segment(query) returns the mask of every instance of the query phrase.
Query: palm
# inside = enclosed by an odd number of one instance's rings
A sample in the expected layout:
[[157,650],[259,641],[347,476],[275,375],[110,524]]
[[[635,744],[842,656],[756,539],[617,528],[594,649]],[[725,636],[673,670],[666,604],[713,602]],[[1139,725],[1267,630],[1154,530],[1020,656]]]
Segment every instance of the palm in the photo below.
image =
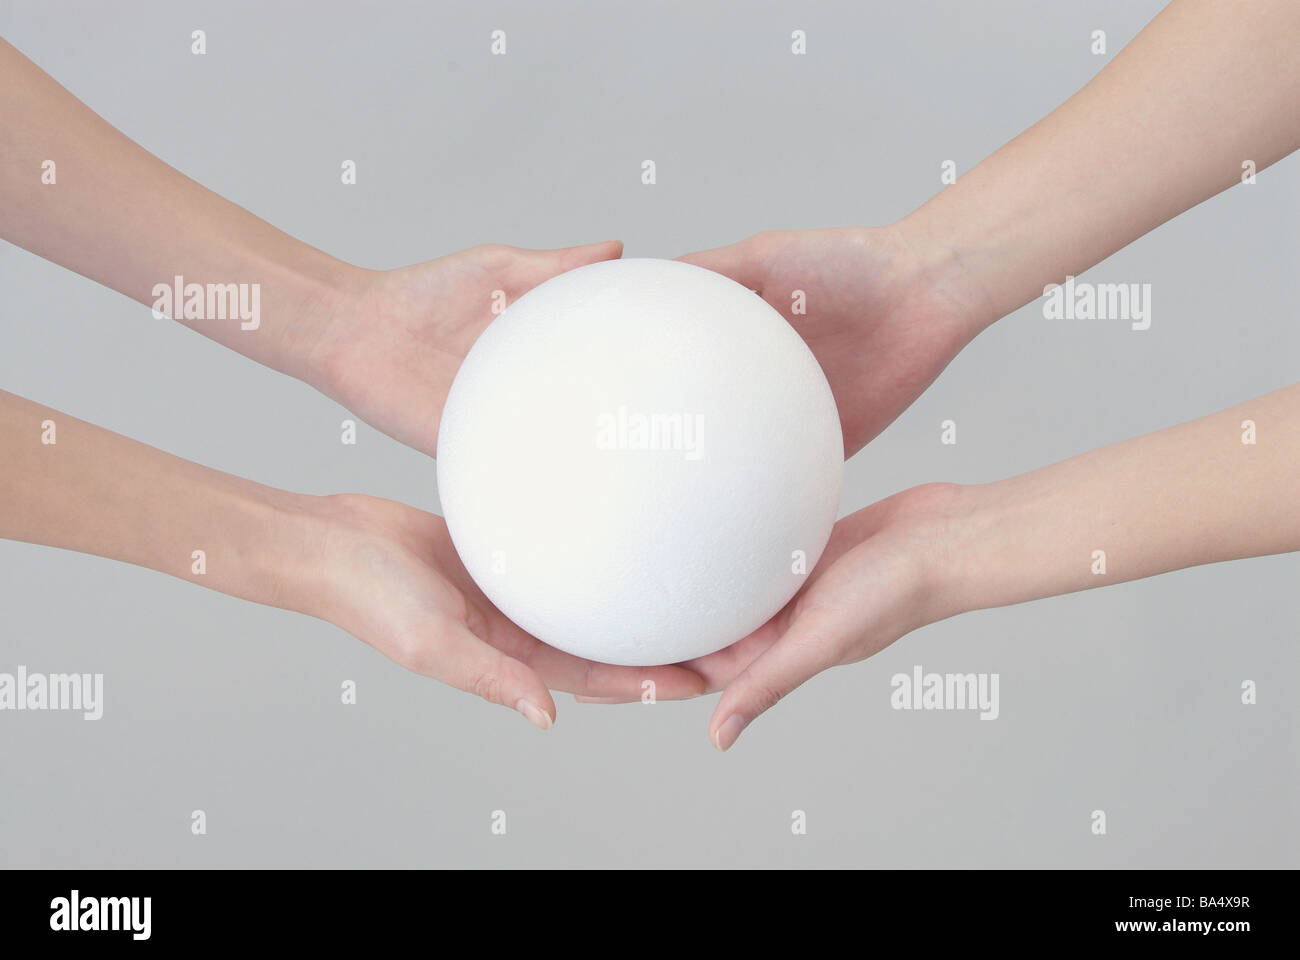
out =
[[837,522],[821,558],[798,595],[777,614],[757,630],[734,644],[701,658],[682,664],[704,677],[709,692],[720,690],[777,642],[787,631],[792,621],[809,609],[826,607],[847,601],[860,603],[857,590],[848,596],[836,593],[837,586],[854,570],[871,562],[866,546],[876,525],[869,508]]
[[373,274],[338,306],[317,351],[323,390],[367,422],[400,441],[431,455],[435,454],[438,426],[447,392],[466,353],[498,311],[503,297],[506,304],[550,277],[585,264],[619,256],[622,245],[612,242],[558,250],[536,251],[497,245],[481,246],[405,268]]
[[639,696],[646,679],[655,682],[657,697],[674,698],[699,694],[701,678],[683,667],[635,668],[604,665],[574,657],[545,644],[516,626],[483,595],[460,562],[442,519],[399,503],[363,496],[344,495],[329,498],[336,532],[331,540],[341,601],[333,620],[403,666],[501,702],[514,703],[506,697],[507,687],[524,684],[529,670],[548,688],[598,696]]
[[[837,229],[762,233],[734,245],[689,255],[681,259],[721,272],[759,292],[800,333],[821,364],[838,404],[847,458],[891,423],[937,376],[968,340],[960,303],[948,298],[942,290],[923,283],[913,254],[892,229]],[[795,291],[803,292],[801,305]]]
[[801,591],[784,609],[755,632],[719,652],[682,664],[705,678],[708,692],[724,688],[783,639],[815,637],[824,644],[818,669],[854,662],[870,656],[919,625],[922,616],[913,604],[922,570],[917,566],[938,548],[938,534],[952,494],[946,485],[938,484],[909,489],[837,521],[825,550]]

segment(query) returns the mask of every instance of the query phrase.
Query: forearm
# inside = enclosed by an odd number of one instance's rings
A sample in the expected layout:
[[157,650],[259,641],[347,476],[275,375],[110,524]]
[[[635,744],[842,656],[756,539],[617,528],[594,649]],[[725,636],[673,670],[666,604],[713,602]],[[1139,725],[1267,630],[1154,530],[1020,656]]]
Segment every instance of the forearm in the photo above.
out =
[[[314,335],[314,317],[329,309],[338,292],[354,286],[361,272],[293,238],[181,174],[120,133],[9,44],[0,39],[0,216],[0,235],[19,246],[95,280],[151,307],[158,302],[155,285],[172,286],[177,275],[187,284],[259,284],[259,322],[256,329],[243,329],[240,318],[207,317],[185,319],[176,303],[169,314],[216,341],[277,369],[307,380],[306,365]],[[52,174],[42,165],[54,162]]]
[[0,390],[0,537],[58,547],[115,559],[157,570],[248,600],[310,612],[317,588],[313,562],[320,550],[311,497],[293,495],[194,464]]
[[[947,613],[1010,604],[1149,576],[1200,564],[1300,550],[1300,494],[1297,490],[1297,466],[1300,462],[1300,383],[1199,420],[1103,448],[1009,480],[965,489],[943,563]],[[1246,420],[1252,421],[1255,443],[1243,443]]]
[[968,282],[973,326],[977,330],[1043,294],[1043,286],[1080,273],[1175,215],[1240,181],[1245,160],[1262,169],[1300,147],[1300,4],[1287,0],[1174,0],[1082,90],[1041,121],[956,180],[899,225],[918,249],[938,251],[943,269],[956,269]]

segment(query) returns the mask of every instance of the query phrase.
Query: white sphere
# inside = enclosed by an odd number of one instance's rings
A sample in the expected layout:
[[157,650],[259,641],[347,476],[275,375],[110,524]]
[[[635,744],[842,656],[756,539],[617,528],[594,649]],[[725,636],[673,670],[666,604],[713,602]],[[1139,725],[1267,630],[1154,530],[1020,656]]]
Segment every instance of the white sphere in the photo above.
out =
[[675,261],[628,259],[590,264],[548,280],[511,304],[478,338],[457,373],[443,412],[436,454],[440,503],[456,550],[476,584],[508,618],[535,637],[568,653],[611,664],[650,665],[683,661],[721,649],[759,627],[791,599],[823,551],[838,511],[843,465],[842,433],[832,393],[818,362],[792,327],[754,292],[713,271]]

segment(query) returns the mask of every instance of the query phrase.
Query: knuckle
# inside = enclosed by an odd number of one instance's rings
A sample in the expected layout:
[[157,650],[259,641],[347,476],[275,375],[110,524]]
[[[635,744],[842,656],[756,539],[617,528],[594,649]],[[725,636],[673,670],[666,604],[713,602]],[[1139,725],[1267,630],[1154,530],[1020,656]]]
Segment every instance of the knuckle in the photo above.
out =
[[581,686],[582,690],[589,695],[593,695],[597,688],[597,664],[593,661],[587,660],[584,665]]
[[423,673],[428,666],[429,656],[425,645],[410,637],[400,637],[394,642],[390,657],[399,665],[414,672]]
[[498,243],[485,243],[477,246],[474,251],[482,261],[491,268],[497,268],[503,266],[509,261],[512,250],[509,246]]
[[756,709],[756,714],[765,712],[776,706],[784,696],[784,692],[774,684],[766,682],[756,683],[751,689],[750,694],[751,701]]
[[476,676],[471,685],[471,692],[482,699],[498,704],[502,702],[501,696],[502,686],[501,678],[496,672],[486,671]]

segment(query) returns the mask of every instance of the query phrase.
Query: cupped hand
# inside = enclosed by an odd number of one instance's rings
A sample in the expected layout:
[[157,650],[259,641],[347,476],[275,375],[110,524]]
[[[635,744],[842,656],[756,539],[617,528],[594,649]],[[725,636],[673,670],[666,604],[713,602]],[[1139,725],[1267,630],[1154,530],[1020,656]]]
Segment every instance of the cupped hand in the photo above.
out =
[[680,259],[721,273],[754,290],[783,315],[802,336],[824,369],[839,408],[847,458],[856,452],[897,417],[938,375],[976,333],[979,307],[959,263],[948,254],[909,235],[902,225],[884,227],[762,232],[729,246],[688,254]]
[[[752,634],[715,653],[680,665],[705,678],[706,692],[723,691],[708,725],[709,738],[718,749],[728,750],[748,724],[810,678],[831,667],[864,660],[914,629],[958,612],[941,580],[952,554],[952,534],[965,508],[966,488],[951,484],[929,484],[901,492],[838,521],[827,546],[804,587],[779,613]],[[581,702],[619,703],[636,699],[630,696],[578,697]]]
[[653,681],[656,696],[675,700],[703,693],[704,679],[686,666],[617,667],[581,659],[544,644],[512,623],[478,589],[459,560],[442,518],[396,502],[359,495],[336,495],[319,499],[310,538],[321,572],[306,611],[338,625],[403,666],[519,712],[536,725],[548,730],[557,713],[550,689],[601,697],[640,698],[644,681]]
[[420,264],[388,271],[363,271],[322,310],[328,316],[310,348],[309,377],[313,384],[371,425],[399,441],[434,456],[441,411],[452,380],[471,345],[501,309],[544,280],[580,266],[621,256],[622,243],[614,241],[554,250],[531,250],[495,244],[478,246]]
[[721,751],[729,748],[748,724],[810,678],[831,667],[865,660],[914,629],[956,613],[939,577],[947,568],[952,548],[951,533],[961,516],[964,488],[951,484],[929,484],[897,494],[838,521],[823,555],[800,593],[775,617],[752,635],[716,653],[683,665],[704,676],[710,690],[724,690],[709,723],[709,738]]

